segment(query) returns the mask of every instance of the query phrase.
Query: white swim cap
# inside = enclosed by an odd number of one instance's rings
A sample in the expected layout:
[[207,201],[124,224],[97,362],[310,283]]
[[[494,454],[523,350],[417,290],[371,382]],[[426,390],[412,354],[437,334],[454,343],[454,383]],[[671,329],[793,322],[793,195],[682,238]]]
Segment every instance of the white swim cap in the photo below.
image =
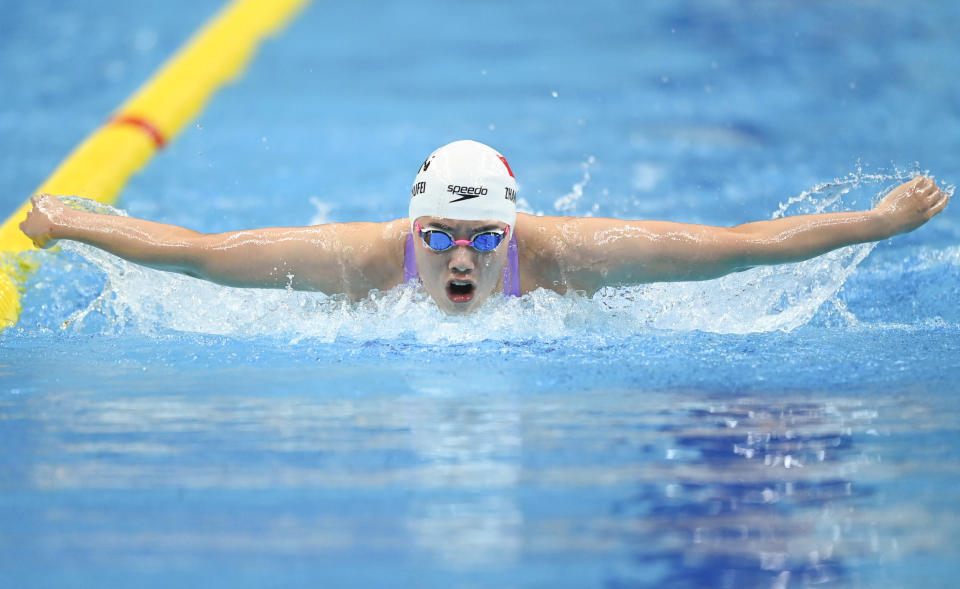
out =
[[448,144],[434,151],[422,165],[414,181],[409,208],[409,216],[411,227],[417,218],[427,216],[458,220],[493,220],[514,226],[516,218],[516,201],[517,183],[505,158],[489,146],[469,139]]

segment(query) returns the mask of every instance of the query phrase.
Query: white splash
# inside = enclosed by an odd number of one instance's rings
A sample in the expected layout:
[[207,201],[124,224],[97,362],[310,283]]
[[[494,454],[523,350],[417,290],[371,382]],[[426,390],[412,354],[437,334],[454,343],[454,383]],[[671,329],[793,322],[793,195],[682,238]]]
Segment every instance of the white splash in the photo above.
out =
[[590,168],[596,161],[594,156],[589,156],[587,160],[581,163],[581,167],[583,171],[583,176],[580,182],[573,184],[570,192],[558,198],[554,202],[553,207],[556,212],[566,215],[571,215],[576,213],[579,201],[582,197],[584,188],[590,181]]
[[315,215],[309,220],[309,225],[319,225],[329,222],[329,214],[334,209],[333,205],[323,201],[316,197],[310,197],[309,201],[315,207]]

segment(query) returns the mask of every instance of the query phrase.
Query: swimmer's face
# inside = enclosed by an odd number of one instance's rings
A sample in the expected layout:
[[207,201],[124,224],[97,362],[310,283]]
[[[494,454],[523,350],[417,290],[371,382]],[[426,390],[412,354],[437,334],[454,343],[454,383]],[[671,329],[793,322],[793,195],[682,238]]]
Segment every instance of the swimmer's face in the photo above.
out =
[[[445,251],[434,251],[427,246],[415,231],[414,238],[416,260],[423,287],[443,311],[452,314],[465,314],[479,308],[491,294],[502,290],[502,270],[507,261],[507,255],[509,235],[493,251],[481,252],[468,245],[456,245]],[[471,240],[478,234],[488,231],[502,231],[507,227],[504,223],[493,221],[466,221],[445,219],[434,217],[421,217],[417,220],[424,231],[433,229],[447,232],[456,240]]]

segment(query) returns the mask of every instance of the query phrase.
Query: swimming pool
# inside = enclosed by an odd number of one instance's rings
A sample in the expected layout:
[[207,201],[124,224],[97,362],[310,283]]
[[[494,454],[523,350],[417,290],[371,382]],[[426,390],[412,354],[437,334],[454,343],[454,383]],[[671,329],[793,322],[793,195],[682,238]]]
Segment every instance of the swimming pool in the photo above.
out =
[[[706,283],[608,291],[592,299],[539,294],[486,307],[470,318],[443,318],[420,293],[400,288],[359,304],[302,293],[229,290],[133,267],[76,246],[31,254],[44,262],[27,286],[21,323],[0,335],[0,578],[8,586],[168,585],[276,586],[950,587],[957,574],[960,341],[960,220],[954,206],[916,233],[797,265],[750,272]],[[527,210],[732,224],[785,212],[861,207],[916,168],[952,185],[960,123],[953,60],[958,8],[944,4],[670,2],[446,5],[314,4],[281,36],[265,45],[244,78],[218,95],[198,121],[127,186],[120,205],[127,213],[211,232],[253,226],[401,217],[414,170],[435,146],[465,136],[492,144],[511,160]],[[67,9],[48,1],[10,7],[2,26],[0,121],[0,206],[11,211],[71,148],[219,6],[213,1],[119,5],[98,1]]]

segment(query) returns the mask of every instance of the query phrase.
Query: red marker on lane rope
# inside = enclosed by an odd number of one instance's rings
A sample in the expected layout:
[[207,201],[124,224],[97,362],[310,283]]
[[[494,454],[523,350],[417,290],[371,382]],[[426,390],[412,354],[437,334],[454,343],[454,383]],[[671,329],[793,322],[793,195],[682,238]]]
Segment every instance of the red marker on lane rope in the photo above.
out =
[[157,149],[162,149],[166,143],[166,138],[154,124],[144,118],[133,115],[127,115],[121,114],[110,119],[109,124],[124,125],[129,125],[134,126],[144,131],[153,141]]

